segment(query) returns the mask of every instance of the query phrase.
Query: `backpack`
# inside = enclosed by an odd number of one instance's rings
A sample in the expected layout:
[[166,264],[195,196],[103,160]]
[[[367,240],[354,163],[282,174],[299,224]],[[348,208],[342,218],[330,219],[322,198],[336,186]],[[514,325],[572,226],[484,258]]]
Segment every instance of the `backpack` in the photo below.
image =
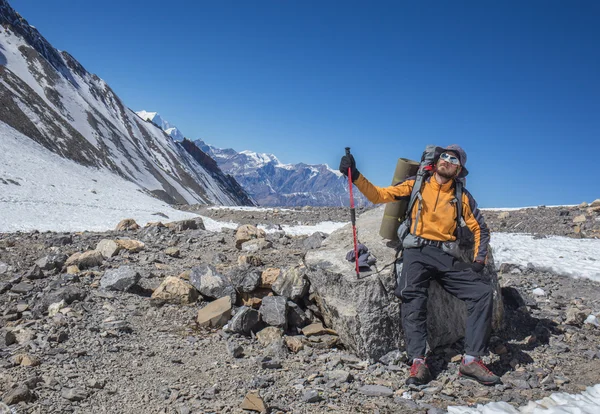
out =
[[[402,222],[398,230],[398,237],[400,241],[399,249],[402,249],[402,243],[404,239],[410,232],[411,226],[416,231],[421,211],[422,203],[419,204],[418,210],[415,218],[415,222],[411,223],[412,210],[417,199],[422,200],[421,191],[425,182],[431,175],[435,164],[444,149],[433,145],[428,145],[422,155],[412,191]],[[463,229],[466,225],[462,213],[462,198],[465,178],[455,178],[455,196],[457,211],[457,217],[456,238],[458,243],[461,244]]]

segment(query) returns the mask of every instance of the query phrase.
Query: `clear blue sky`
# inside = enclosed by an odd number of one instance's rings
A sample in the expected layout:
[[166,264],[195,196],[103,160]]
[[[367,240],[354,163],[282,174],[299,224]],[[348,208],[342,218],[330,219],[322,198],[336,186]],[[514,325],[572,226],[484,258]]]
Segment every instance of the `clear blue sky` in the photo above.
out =
[[345,146],[350,146],[362,173],[377,185],[389,185],[398,157],[418,158],[426,144],[460,144],[467,150],[471,174],[466,184],[482,207],[576,204],[600,198],[599,172],[600,152],[600,1],[372,1],[154,1],[11,0],[11,4],[58,49],[68,51],[90,71],[104,79],[131,109],[157,111],[191,139],[201,138],[214,146],[274,153],[284,163],[326,163],[336,169]]

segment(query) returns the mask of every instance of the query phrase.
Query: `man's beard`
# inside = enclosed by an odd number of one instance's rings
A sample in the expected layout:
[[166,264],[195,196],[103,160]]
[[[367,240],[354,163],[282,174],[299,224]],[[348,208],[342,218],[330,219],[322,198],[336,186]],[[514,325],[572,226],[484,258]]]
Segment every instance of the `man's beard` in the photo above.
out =
[[447,172],[449,171],[447,167],[438,167],[436,173],[437,171],[437,174],[444,178],[449,179],[453,179],[457,175],[458,169],[458,168],[452,172]]

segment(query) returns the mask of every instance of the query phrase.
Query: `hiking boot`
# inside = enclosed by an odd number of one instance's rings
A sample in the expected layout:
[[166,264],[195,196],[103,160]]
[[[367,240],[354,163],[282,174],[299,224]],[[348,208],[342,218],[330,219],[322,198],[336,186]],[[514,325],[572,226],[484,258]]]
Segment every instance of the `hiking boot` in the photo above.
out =
[[493,385],[501,383],[501,378],[491,372],[483,363],[480,359],[476,359],[466,365],[463,359],[460,365],[459,370],[459,376],[463,376],[477,381],[482,384],[487,385]]
[[406,385],[422,385],[427,383],[432,380],[430,371],[424,359],[414,359],[410,371],[409,378],[405,381]]

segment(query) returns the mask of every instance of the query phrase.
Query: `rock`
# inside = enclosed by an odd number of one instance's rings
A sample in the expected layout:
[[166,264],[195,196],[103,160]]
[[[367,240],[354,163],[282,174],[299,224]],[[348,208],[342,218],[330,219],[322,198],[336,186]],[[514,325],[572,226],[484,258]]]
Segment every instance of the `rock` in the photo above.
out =
[[394,395],[394,391],[387,387],[379,385],[364,385],[357,390],[361,393],[368,396],[379,397],[390,397]]
[[302,328],[309,324],[310,324],[310,320],[306,314],[294,301],[288,300],[287,303],[287,313],[288,325],[292,328]]
[[304,347],[301,337],[297,336],[286,336],[284,339],[285,343],[289,350],[293,352],[293,353],[297,353],[303,349]]
[[261,273],[257,270],[252,270],[247,272],[243,278],[238,286],[236,286],[238,290],[245,293],[249,293],[254,291],[260,286],[261,282]]
[[196,217],[198,218],[181,220],[180,221],[167,223],[166,226],[173,229],[178,232],[181,232],[187,230],[206,230],[204,223],[201,217]]
[[198,298],[198,291],[190,284],[176,277],[168,276],[153,293],[151,298],[171,303],[188,304],[196,302]]
[[11,331],[2,329],[1,331],[0,329],[0,349],[5,348],[17,342],[16,337],[16,335]]
[[306,403],[313,403],[318,402],[322,400],[322,398],[317,390],[307,390],[302,396],[302,401]]
[[34,286],[30,284],[26,283],[19,283],[12,285],[12,286],[10,290],[15,293],[22,294],[26,294],[33,290]]
[[[343,344],[362,358],[371,358],[377,360],[391,350],[400,348],[403,339],[401,323],[400,303],[394,295],[396,280],[392,272],[395,252],[378,233],[383,215],[384,205],[363,213],[358,219],[356,226],[361,229],[361,241],[378,260],[371,272],[364,272],[357,278],[353,264],[345,259],[346,253],[353,248],[352,227],[348,225],[332,233],[323,243],[321,249],[307,251],[305,262],[309,270],[307,276],[314,291],[314,296],[326,324],[337,331]],[[429,291],[428,310],[428,341],[431,349],[453,343],[464,336],[466,313],[466,304],[443,290],[437,282],[432,281]],[[491,279],[495,290],[493,324],[495,330],[501,327],[503,318],[503,305],[492,256],[490,249],[487,265],[481,276]]]
[[241,249],[243,243],[247,242],[253,239],[262,238],[263,240],[266,236],[265,231],[254,226],[246,224],[238,227],[236,231],[235,238],[235,244],[237,249]]
[[272,242],[267,240],[263,238],[258,239],[250,240],[241,244],[241,250],[247,252],[255,252],[267,249],[272,248]]
[[[33,395],[28,387],[24,385],[20,385],[11,389],[2,397],[2,401],[9,406],[17,404],[21,402],[28,402],[33,400]],[[4,408],[0,404],[0,409]],[[7,414],[12,411],[6,411]],[[1,412],[5,412],[3,409]]]
[[407,361],[407,357],[406,352],[403,352],[398,349],[395,349],[382,356],[379,360],[382,364],[387,365],[399,365],[399,364]]
[[306,268],[303,266],[293,266],[285,269],[272,286],[272,290],[278,295],[283,296],[292,300],[297,301],[307,293],[309,286],[308,280],[306,278]]
[[18,354],[12,357],[11,360],[15,365],[19,365],[29,367],[34,367],[40,365],[40,360],[36,357],[28,354],[22,353],[23,354]]
[[259,289],[255,291],[250,293],[241,293],[240,297],[243,305],[246,306],[251,307],[255,309],[259,309],[262,303],[263,298],[269,296],[273,296],[273,292],[269,289]]
[[51,253],[44,257],[37,260],[35,263],[40,269],[48,271],[55,269],[61,269],[67,259],[66,255],[57,253]]
[[81,401],[85,400],[88,396],[88,394],[85,390],[77,388],[70,388],[72,389],[63,388],[61,392],[61,396],[66,399],[72,401]]
[[264,401],[260,395],[258,391],[251,391],[246,394],[240,408],[244,410],[248,410],[263,413],[267,413],[267,407]]
[[242,255],[238,257],[238,265],[247,265],[256,267],[264,265],[261,259],[257,256],[251,255]]
[[578,309],[579,308],[572,307],[567,310],[565,324],[577,326],[581,326],[584,322],[586,320],[587,314],[584,312]]
[[500,220],[504,220],[510,217],[510,213],[506,211],[498,214],[498,219]]
[[46,313],[46,312],[51,304],[58,303],[64,301],[65,305],[68,305],[72,303],[77,300],[83,300],[86,296],[86,292],[74,286],[68,286],[53,293],[48,294],[42,297],[34,307],[34,314],[40,315]]
[[229,328],[232,332],[238,333],[249,336],[253,332],[255,333],[264,328],[264,324],[261,319],[260,313],[253,309],[242,305],[237,311],[231,320],[228,324]]
[[597,199],[593,201],[589,206],[592,207],[600,207],[600,199]]
[[165,250],[165,254],[171,257],[178,258],[179,258],[181,253],[180,249],[179,249],[175,247],[169,247]]
[[324,327],[322,323],[318,322],[307,326],[302,329],[302,333],[307,337],[315,335],[332,334],[334,335],[337,334],[336,331],[329,329]]
[[102,277],[100,281],[100,287],[109,290],[126,291],[130,289],[139,281],[140,277],[139,272],[128,266],[122,266],[116,269],[108,270]]
[[114,240],[106,239],[102,239],[96,246],[95,250],[101,253],[104,258],[110,258],[116,256],[122,248]]
[[244,350],[242,346],[232,341],[228,341],[227,344],[227,349],[230,355],[234,357],[235,358],[240,358],[243,356]]
[[202,327],[222,327],[227,323],[231,316],[231,308],[232,306],[230,296],[225,296],[210,303],[206,306],[198,311],[197,320],[198,325]]
[[261,281],[260,288],[266,288],[271,289],[274,284],[275,284],[281,273],[281,269],[277,268],[267,268],[262,272],[261,277]]
[[303,241],[303,244],[304,248],[308,250],[320,248],[322,243],[323,239],[325,239],[327,235],[325,233],[319,232],[315,232],[310,236]]
[[125,239],[120,239],[115,241],[120,247],[127,250],[131,253],[136,253],[141,251],[145,248],[145,244],[143,242],[135,240]]
[[269,325],[282,328],[285,330],[287,327],[287,298],[280,296],[268,296],[262,299],[262,304],[259,310],[262,320]]
[[206,264],[201,264],[203,265],[193,267],[190,276],[190,283],[204,296],[208,298],[215,299],[221,298],[225,296],[230,296],[232,304],[236,302],[236,295],[235,290],[230,281],[218,272],[214,266]]
[[82,253],[78,258],[75,264],[81,269],[85,269],[94,267],[99,266],[103,263],[104,258],[101,252],[94,250],[90,250],[92,251],[87,251]]
[[45,276],[42,270],[38,265],[33,265],[35,266],[31,267],[25,275],[25,279],[26,278],[30,280],[35,280],[44,278]]
[[264,347],[266,347],[282,338],[282,333],[281,329],[271,326],[265,328],[257,333],[256,337],[260,344]]
[[119,231],[138,230],[140,227],[135,221],[134,219],[124,219],[119,222],[115,229],[117,231]]

